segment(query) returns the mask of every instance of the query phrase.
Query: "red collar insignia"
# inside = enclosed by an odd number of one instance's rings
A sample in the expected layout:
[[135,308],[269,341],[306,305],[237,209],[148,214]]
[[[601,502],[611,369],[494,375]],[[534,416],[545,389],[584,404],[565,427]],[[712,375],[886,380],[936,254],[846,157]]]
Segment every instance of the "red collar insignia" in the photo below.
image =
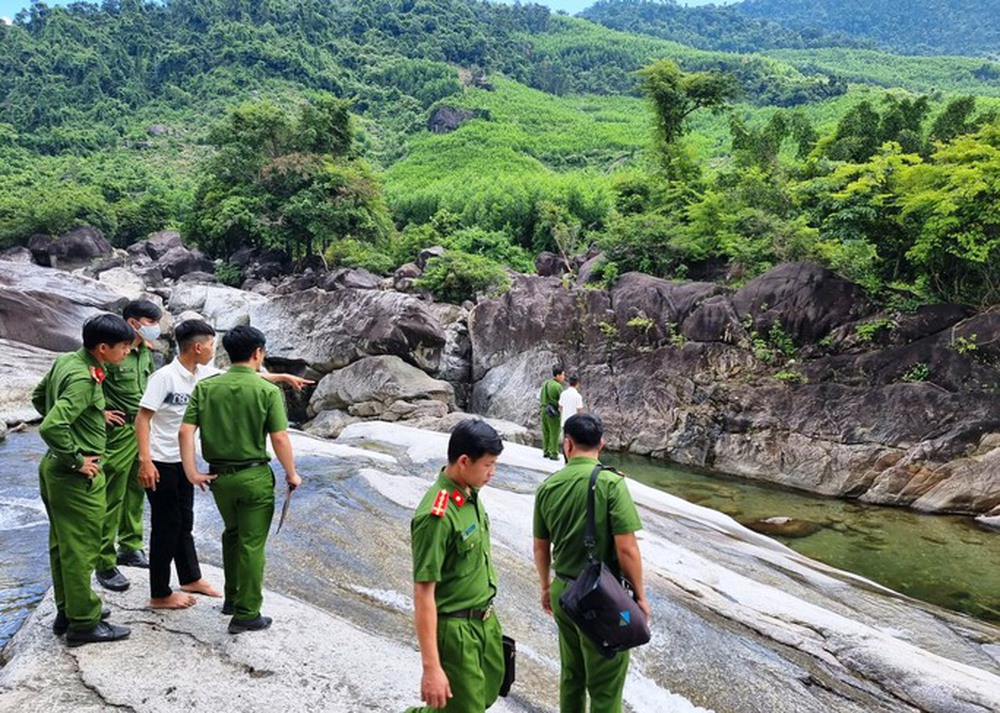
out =
[[444,517],[449,500],[449,494],[447,490],[443,489],[438,492],[430,512],[434,517]]
[[454,502],[457,507],[461,508],[465,504],[466,500],[465,496],[457,489],[451,494],[451,498]]
[[92,378],[100,384],[102,384],[106,377],[106,375],[101,366],[91,366],[89,370]]

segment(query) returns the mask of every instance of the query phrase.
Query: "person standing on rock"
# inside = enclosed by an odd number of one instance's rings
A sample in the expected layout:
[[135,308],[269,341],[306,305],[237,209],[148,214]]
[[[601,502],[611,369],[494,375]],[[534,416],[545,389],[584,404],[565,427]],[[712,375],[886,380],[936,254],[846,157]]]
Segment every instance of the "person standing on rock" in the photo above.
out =
[[58,635],[66,634],[68,646],[122,639],[129,635],[130,629],[104,621],[110,614],[91,587],[91,576],[101,547],[103,518],[106,511],[106,478],[100,462],[107,443],[104,415],[106,404],[102,386],[107,365],[122,363],[131,349],[135,331],[121,318],[108,313],[90,318],[82,327],[83,349],[59,357],[32,394],[32,404],[43,417],[39,432],[48,449],[39,466],[41,497],[50,522],[49,552],[55,602],[57,611],[52,631]]
[[[533,522],[534,557],[541,584],[541,606],[546,613],[554,616],[558,627],[561,664],[560,713],[584,713],[588,693],[591,712],[620,713],[624,686],[629,663],[629,651],[619,652],[610,660],[606,659],[563,611],[558,600],[565,589],[588,566],[587,550],[584,544],[589,483],[603,445],[603,425],[598,417],[587,413],[572,416],[566,421],[564,447],[569,463],[545,480],[536,493]],[[651,614],[642,579],[642,563],[635,532],[641,529],[641,523],[625,482],[621,476],[606,470],[599,473],[595,491],[596,556],[614,572],[623,574],[633,584],[637,603],[648,619]]]
[[[192,535],[194,487],[185,476],[181,460],[178,431],[195,385],[203,379],[224,373],[211,365],[215,354],[215,329],[203,320],[191,319],[179,323],[173,331],[179,352],[177,358],[154,373],[150,378],[135,423],[139,455],[139,479],[146,492],[151,511],[150,559],[150,608],[185,608],[196,603],[192,593],[215,597],[223,596],[216,588],[203,579]],[[261,374],[262,378],[275,383],[287,383],[297,390],[315,382],[288,374]],[[170,586],[170,568],[172,561],[176,569],[181,591],[173,592]]]
[[125,305],[122,316],[133,329],[132,349],[120,365],[110,365],[103,387],[107,405],[105,416],[108,433],[104,469],[107,480],[107,510],[104,518],[101,550],[97,565],[97,580],[104,588],[114,591],[126,591],[130,581],[119,571],[118,566],[149,567],[143,548],[143,523],[144,491],[138,480],[138,448],[134,426],[140,400],[154,367],[151,343],[160,336],[161,308],[149,300],[134,300]]
[[541,387],[540,398],[543,451],[544,458],[559,460],[559,436],[561,423],[560,419],[559,400],[563,390],[563,383],[566,377],[563,366],[557,365],[552,368],[552,378],[545,381]]
[[[181,461],[178,432],[192,392],[198,381],[221,372],[213,367],[215,330],[205,321],[187,320],[177,325],[174,331],[179,353],[175,360],[152,374],[140,403],[135,423],[139,462],[138,477],[147,494],[151,509],[149,604],[151,608],[185,608],[195,603],[192,592],[220,598],[221,593],[202,577],[192,533],[193,525],[194,485],[186,479]],[[176,569],[181,591],[173,592],[170,586],[170,569],[172,561]]]
[[497,590],[497,577],[492,561],[489,520],[478,494],[494,475],[496,462],[504,446],[496,430],[480,419],[466,419],[455,426],[448,443],[448,462],[416,509],[411,522],[411,544],[413,563],[415,623],[423,667],[420,691],[427,708],[409,708],[407,713],[421,713],[439,708],[452,713],[482,713],[497,700],[504,675],[504,659],[501,627],[492,606]]
[[[561,424],[560,423],[561,438],[565,440],[565,423],[570,417],[584,412],[584,405],[582,396],[578,389],[580,381],[578,376],[572,375],[568,377],[568,386],[564,389],[559,398],[559,405]],[[566,458],[565,453],[562,457]]]
[[[233,615],[227,629],[232,634],[267,629],[273,619],[261,615],[265,555],[264,550],[275,507],[274,477],[265,443],[269,437],[290,489],[298,487],[302,481],[296,470],[282,394],[278,387],[261,379],[258,373],[264,361],[266,338],[260,330],[249,326],[237,326],[223,337],[223,344],[232,364],[226,373],[200,381],[193,390],[179,431],[180,453],[184,471],[189,482],[203,489],[208,484],[225,526],[222,538],[223,564],[225,576],[223,613]],[[199,428],[203,457],[209,463],[209,473],[201,473],[196,465],[194,435]]]

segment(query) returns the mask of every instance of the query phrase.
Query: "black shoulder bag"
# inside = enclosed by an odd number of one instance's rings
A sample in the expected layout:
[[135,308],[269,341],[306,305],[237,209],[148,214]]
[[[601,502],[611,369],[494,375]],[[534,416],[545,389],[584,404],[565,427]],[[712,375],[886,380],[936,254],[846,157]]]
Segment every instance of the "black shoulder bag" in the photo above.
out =
[[586,524],[584,541],[589,563],[577,578],[573,580],[560,597],[559,602],[566,614],[606,658],[613,658],[618,652],[645,644],[650,640],[651,633],[645,617],[635,600],[632,586],[623,576],[620,580],[603,562],[595,559],[594,552],[596,546],[595,495],[598,474],[607,467],[598,463],[591,474],[588,492]]

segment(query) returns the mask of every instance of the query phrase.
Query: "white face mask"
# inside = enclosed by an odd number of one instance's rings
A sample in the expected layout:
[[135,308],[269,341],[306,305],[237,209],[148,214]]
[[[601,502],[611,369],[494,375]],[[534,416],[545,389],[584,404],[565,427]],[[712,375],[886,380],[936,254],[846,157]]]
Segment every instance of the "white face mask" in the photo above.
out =
[[142,325],[137,330],[141,337],[147,341],[151,342],[157,339],[161,333],[161,328],[159,324],[152,325]]

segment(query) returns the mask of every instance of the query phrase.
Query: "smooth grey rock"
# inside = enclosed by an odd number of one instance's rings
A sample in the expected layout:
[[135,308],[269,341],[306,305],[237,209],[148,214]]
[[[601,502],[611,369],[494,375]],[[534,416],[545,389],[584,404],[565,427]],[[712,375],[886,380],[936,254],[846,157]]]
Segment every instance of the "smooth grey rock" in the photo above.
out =
[[560,277],[569,271],[569,267],[564,259],[558,254],[547,251],[541,251],[536,258],[535,265],[537,275],[541,277]]
[[144,248],[148,255],[154,260],[159,260],[167,254],[171,250],[175,248],[183,248],[184,246],[181,235],[177,230],[166,230],[150,234],[144,242]]
[[16,246],[0,251],[0,261],[22,264],[33,264],[33,258],[31,250],[24,246]]
[[131,300],[139,299],[145,294],[147,286],[143,279],[130,269],[122,267],[117,267],[101,272],[98,277],[98,281]]
[[874,311],[862,287],[837,276],[828,269],[813,263],[787,263],[778,266],[748,283],[731,297],[732,303],[741,320],[749,317],[762,331],[779,322],[797,344],[811,343],[819,339],[836,327],[856,320]]
[[119,313],[128,299],[95,280],[54,269],[0,261],[0,337],[57,352],[75,350],[82,344],[81,327],[85,320],[96,313],[104,311]]
[[324,411],[302,426],[304,431],[313,436],[332,439],[338,437],[345,427],[360,420],[344,411],[335,409]]
[[170,248],[158,258],[156,258],[157,264],[165,278],[177,280],[189,273],[199,272],[209,274],[214,273],[214,262],[208,259],[198,250],[190,250],[182,246],[177,246]]
[[366,270],[358,268],[340,268],[330,271],[319,278],[318,285],[321,289],[328,291],[340,289],[361,289],[374,290],[381,289],[382,279]]
[[113,252],[113,248],[98,229],[90,226],[82,226],[57,237],[42,235],[35,235],[29,238],[28,245],[37,264],[60,269],[71,270],[89,263],[96,258],[107,256]]
[[315,415],[331,409],[347,410],[354,416],[372,416],[381,414],[400,401],[412,402],[426,400],[440,402],[446,411],[454,406],[454,394],[450,384],[430,377],[422,371],[393,355],[386,355],[365,358],[325,376],[316,387],[309,404],[308,414]]
[[[250,324],[250,311],[266,302],[266,298],[258,294],[220,285],[211,285],[189,282],[180,282],[174,287],[168,305],[170,310],[175,313],[190,311],[198,313],[218,330],[225,332],[236,326]],[[270,338],[268,348],[270,352]]]
[[40,418],[31,402],[31,394],[51,367],[59,353],[38,348],[5,339],[0,339],[0,424],[13,424],[34,421]]
[[306,364],[320,373],[326,373],[370,355],[393,354],[433,374],[438,370],[445,341],[444,331],[424,303],[408,295],[368,290],[341,290],[326,292],[315,288],[297,293],[278,296],[253,306],[250,312],[250,323],[268,335],[267,349],[270,356]]

